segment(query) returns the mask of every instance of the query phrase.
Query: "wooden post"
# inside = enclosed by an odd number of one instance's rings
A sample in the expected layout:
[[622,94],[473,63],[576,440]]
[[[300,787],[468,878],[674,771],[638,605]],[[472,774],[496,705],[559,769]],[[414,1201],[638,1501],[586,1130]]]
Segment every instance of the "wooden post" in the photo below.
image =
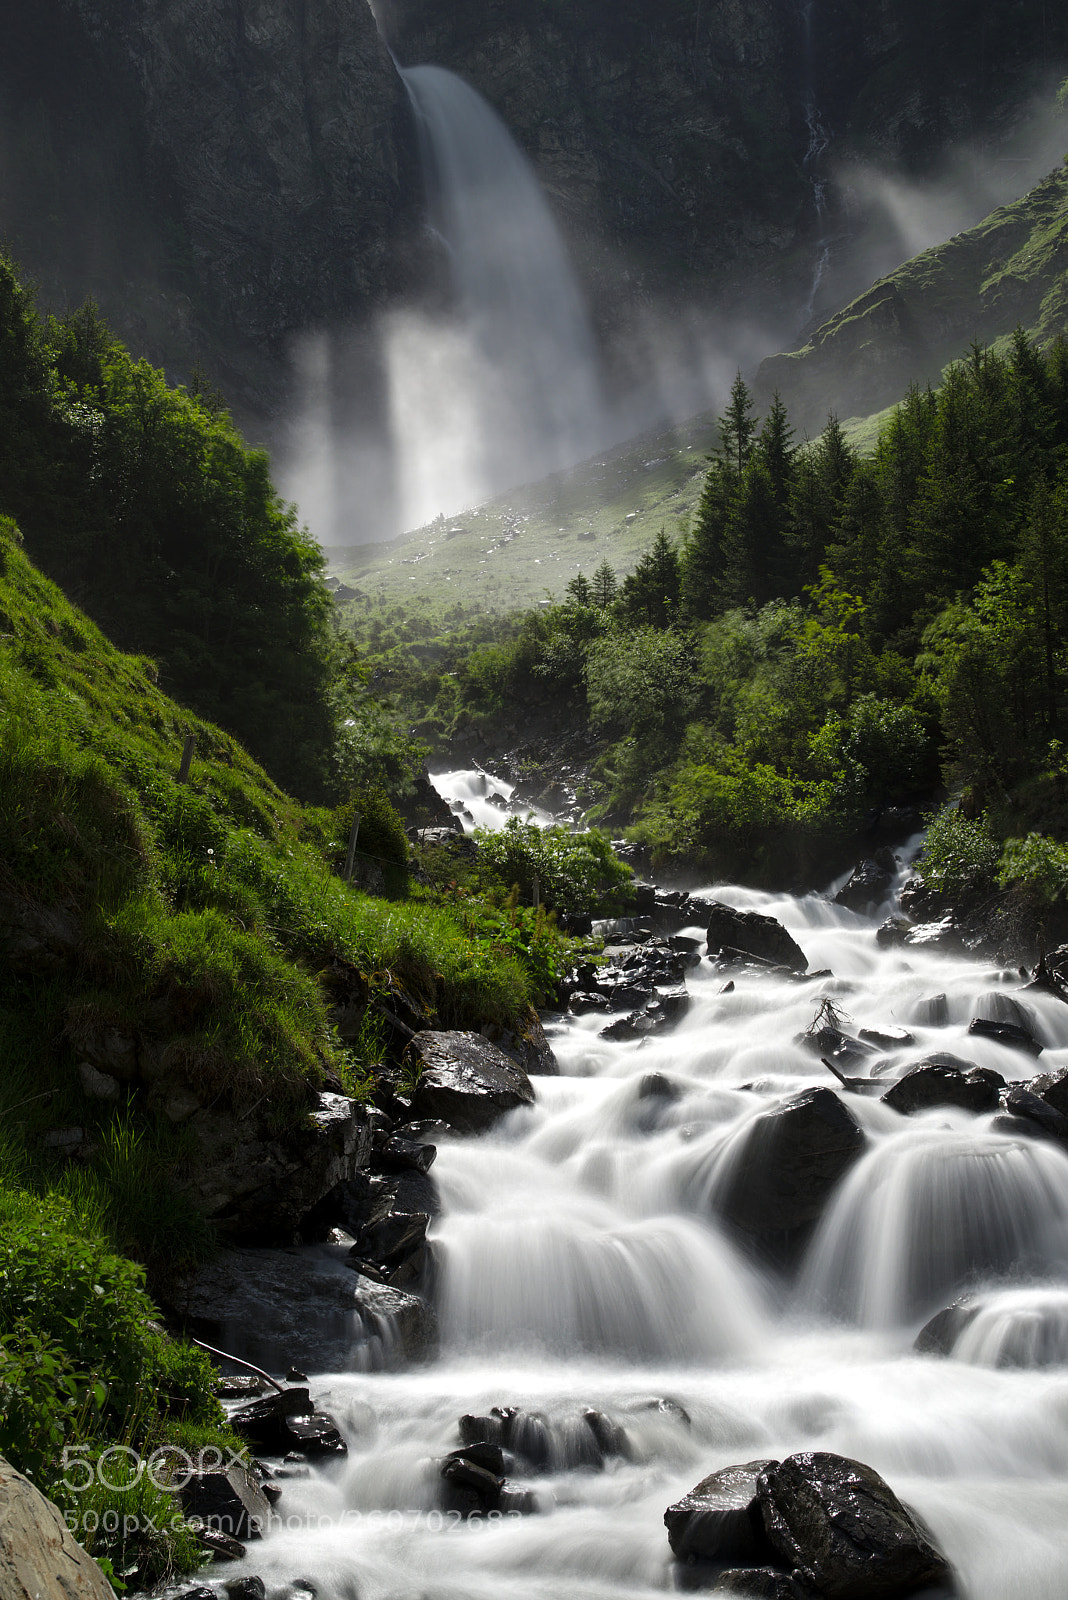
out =
[[185,740],[177,781],[181,783],[187,782],[192,760],[196,747],[197,740],[195,735],[188,735]]
[[354,866],[355,853],[361,818],[361,814],[357,812],[354,817],[349,843],[345,874],[345,882],[351,882]]

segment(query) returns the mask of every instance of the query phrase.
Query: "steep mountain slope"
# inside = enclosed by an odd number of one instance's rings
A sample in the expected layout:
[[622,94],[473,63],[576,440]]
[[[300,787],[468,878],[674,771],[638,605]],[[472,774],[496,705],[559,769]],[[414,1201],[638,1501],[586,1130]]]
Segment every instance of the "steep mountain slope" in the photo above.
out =
[[912,382],[938,382],[946,363],[960,356],[972,341],[995,346],[1021,324],[1042,348],[1068,332],[1068,168],[1062,166],[1017,202],[997,209],[978,226],[908,261],[820,326],[800,349],[764,360],[758,374],[758,400],[765,405],[777,389],[797,420],[811,429],[820,427],[830,409],[845,415],[866,415],[894,402]]

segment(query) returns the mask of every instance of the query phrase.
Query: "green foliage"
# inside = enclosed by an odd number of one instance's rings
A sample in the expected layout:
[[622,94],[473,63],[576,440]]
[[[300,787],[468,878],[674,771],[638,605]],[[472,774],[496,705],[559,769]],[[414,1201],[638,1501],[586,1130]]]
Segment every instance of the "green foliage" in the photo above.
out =
[[985,817],[973,819],[956,807],[948,807],[930,818],[922,852],[916,863],[916,870],[927,886],[951,901],[961,903],[991,892],[995,884],[1001,853],[999,845],[990,830]]
[[533,900],[535,879],[544,905],[561,910],[589,910],[603,905],[607,914],[622,906],[621,890],[630,881],[630,870],[614,855],[609,840],[595,829],[574,833],[563,827],[541,828],[512,816],[501,830],[477,830],[480,874],[504,888],[517,887],[520,899],[528,905]]
[[[90,1553],[111,1563],[113,1573],[150,1582],[198,1563],[196,1542],[175,1513],[175,1505],[135,1464],[191,1427],[218,1447],[238,1448],[210,1391],[215,1372],[202,1352],[170,1340],[158,1328],[139,1267],[109,1252],[101,1239],[86,1233],[75,1210],[56,1195],[42,1201],[12,1189],[0,1189],[0,1452],[71,1517]],[[102,1453],[109,1450],[120,1471],[97,1469]]]
[[381,788],[371,788],[352,793],[347,800],[332,813],[332,826],[337,842],[334,860],[338,871],[344,871],[353,823],[358,813],[360,819],[357,839],[356,858],[372,862],[381,869],[385,890],[391,894],[403,893],[407,883],[409,849],[403,820]]
[[0,511],[17,517],[33,558],[72,593],[124,649],[152,652],[168,691],[238,737],[281,783],[310,799],[324,799],[341,782],[379,777],[366,760],[372,751],[403,780],[412,762],[392,732],[352,688],[331,631],[331,602],[322,581],[322,554],[272,487],[265,453],[247,448],[225,411],[202,386],[195,393],[169,387],[162,373],[131,357],[112,337],[91,303],[58,321],[40,322],[11,262],[0,256],[0,346],[6,389],[0,405]]
[[1068,845],[1036,832],[1031,832],[1024,838],[1011,838],[1005,841],[998,866],[997,881],[1002,887],[1023,886],[1041,906],[1063,906],[1068,897]]

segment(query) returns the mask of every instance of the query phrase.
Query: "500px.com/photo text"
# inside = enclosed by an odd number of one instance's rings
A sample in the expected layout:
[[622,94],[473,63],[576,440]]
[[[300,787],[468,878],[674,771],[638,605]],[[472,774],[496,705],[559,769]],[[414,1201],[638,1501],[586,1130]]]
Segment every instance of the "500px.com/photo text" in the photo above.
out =
[[126,1515],[110,1509],[102,1512],[69,1510],[64,1514],[67,1527],[76,1536],[121,1532],[125,1537],[140,1533],[174,1531],[186,1526],[196,1530],[242,1538],[286,1531],[311,1530],[325,1531],[345,1527],[359,1527],[397,1532],[421,1529],[432,1533],[449,1532],[481,1523],[493,1524],[521,1518],[519,1510],[464,1513],[420,1508],[363,1511],[355,1508],[346,1508],[334,1513],[284,1515],[273,1510],[262,1516],[248,1515],[233,1517],[222,1515],[183,1517],[179,1512],[158,1521],[143,1513]]

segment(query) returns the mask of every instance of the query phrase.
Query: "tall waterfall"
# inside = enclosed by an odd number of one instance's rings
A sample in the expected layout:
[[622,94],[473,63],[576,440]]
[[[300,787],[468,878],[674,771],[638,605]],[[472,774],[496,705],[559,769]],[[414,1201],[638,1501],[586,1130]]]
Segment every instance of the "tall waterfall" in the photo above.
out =
[[602,443],[606,432],[596,349],[583,301],[558,230],[532,168],[493,109],[473,88],[445,68],[423,65],[401,71],[417,118],[431,225],[448,257],[454,305],[446,316],[409,315],[396,319],[389,339],[388,362],[404,519],[410,527],[518,482],[531,480],[585,457]]
[[819,235],[816,242],[816,259],[807,300],[803,310],[803,323],[808,324],[813,317],[820,288],[830,259],[831,245],[826,233],[826,180],[822,165],[822,159],[831,141],[830,132],[823,120],[816,93],[815,72],[815,37],[813,19],[815,0],[802,0],[801,13],[803,84],[803,109],[807,138],[806,151],[801,165],[812,190],[813,203]]

